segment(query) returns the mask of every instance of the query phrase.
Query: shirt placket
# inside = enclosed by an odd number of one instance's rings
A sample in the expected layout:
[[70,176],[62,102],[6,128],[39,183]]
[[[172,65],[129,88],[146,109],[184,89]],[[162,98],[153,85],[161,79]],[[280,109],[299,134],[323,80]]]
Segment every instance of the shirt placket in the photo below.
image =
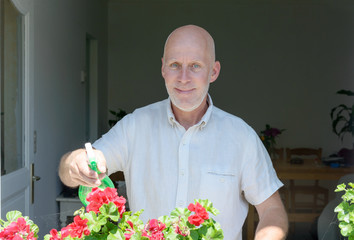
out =
[[192,136],[193,128],[189,128],[184,134],[181,140],[179,145],[178,160],[178,168],[179,166],[178,173],[177,193],[176,198],[176,207],[186,207],[187,203],[188,184],[189,170],[188,172],[189,154],[190,144],[191,138]]

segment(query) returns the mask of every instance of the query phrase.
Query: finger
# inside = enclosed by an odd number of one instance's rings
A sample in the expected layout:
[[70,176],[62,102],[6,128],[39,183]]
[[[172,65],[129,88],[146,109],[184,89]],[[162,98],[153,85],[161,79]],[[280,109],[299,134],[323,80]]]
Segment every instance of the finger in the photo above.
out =
[[87,169],[85,168],[88,171],[79,171],[79,175],[78,178],[82,180],[81,181],[88,183],[86,184],[94,185],[101,184],[101,182],[99,178],[99,175],[94,171],[88,167]]
[[84,181],[93,182],[97,179],[98,179],[98,174],[89,167],[88,163],[88,159],[85,152],[84,152],[77,158],[76,163],[76,171],[77,173],[75,177],[80,179]]
[[106,165],[106,161],[104,156],[102,152],[98,150],[95,150],[95,155],[96,157],[98,170],[102,173],[106,173],[107,170]]
[[95,181],[94,183],[85,181],[80,178],[74,178],[73,180],[79,184],[80,185],[90,187],[99,187],[97,186],[101,185],[101,182],[100,181],[96,179],[96,183]]
[[98,175],[99,180],[101,180],[107,176],[106,173],[102,173]]
[[85,169],[84,172],[81,168],[81,171],[79,168],[76,170],[77,174],[73,175],[73,180],[76,181],[77,184],[88,186],[99,185],[101,184],[100,180],[98,178],[98,174],[92,170],[88,169],[90,168],[87,169],[84,167],[88,172],[90,174],[85,173]]
[[90,168],[87,162],[83,163],[77,165],[78,169],[78,172],[80,176],[83,176],[94,179],[97,178],[98,178],[98,174],[93,170]]

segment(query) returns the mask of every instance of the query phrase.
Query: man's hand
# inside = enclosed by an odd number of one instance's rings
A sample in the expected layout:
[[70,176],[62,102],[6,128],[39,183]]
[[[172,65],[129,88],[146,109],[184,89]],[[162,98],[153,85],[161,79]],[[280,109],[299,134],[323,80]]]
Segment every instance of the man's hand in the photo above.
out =
[[255,206],[257,210],[260,220],[257,227],[256,231],[255,240],[263,240],[267,239],[272,240],[281,240],[285,239],[287,234],[288,228],[288,221],[287,214],[284,207],[278,192],[276,192],[262,203]]
[[62,158],[60,162],[59,171],[59,176],[62,182],[66,185],[70,187],[77,187],[78,185],[82,185],[92,187],[96,187],[101,184],[101,180],[105,177],[106,167],[106,161],[102,152],[98,150],[93,150],[97,161],[97,166],[100,173],[99,175],[88,166],[88,158],[85,149],[79,149],[72,152],[65,154]]

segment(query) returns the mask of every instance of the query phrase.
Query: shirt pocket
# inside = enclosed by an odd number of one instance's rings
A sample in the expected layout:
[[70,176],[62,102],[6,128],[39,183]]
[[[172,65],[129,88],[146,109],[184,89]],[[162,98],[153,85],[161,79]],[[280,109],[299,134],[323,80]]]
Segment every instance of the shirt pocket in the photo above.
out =
[[214,206],[218,206],[221,207],[230,204],[234,200],[237,195],[238,189],[237,191],[236,175],[233,173],[225,171],[209,170],[202,173],[201,178],[200,195],[202,199],[208,199],[214,203]]

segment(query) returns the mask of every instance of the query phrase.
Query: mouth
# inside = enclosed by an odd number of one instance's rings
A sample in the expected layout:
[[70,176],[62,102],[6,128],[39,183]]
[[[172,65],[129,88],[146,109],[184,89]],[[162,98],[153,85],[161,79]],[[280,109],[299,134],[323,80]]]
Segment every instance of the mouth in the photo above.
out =
[[194,91],[195,89],[196,88],[188,89],[183,89],[175,88],[176,92],[180,93],[181,94],[188,94]]

